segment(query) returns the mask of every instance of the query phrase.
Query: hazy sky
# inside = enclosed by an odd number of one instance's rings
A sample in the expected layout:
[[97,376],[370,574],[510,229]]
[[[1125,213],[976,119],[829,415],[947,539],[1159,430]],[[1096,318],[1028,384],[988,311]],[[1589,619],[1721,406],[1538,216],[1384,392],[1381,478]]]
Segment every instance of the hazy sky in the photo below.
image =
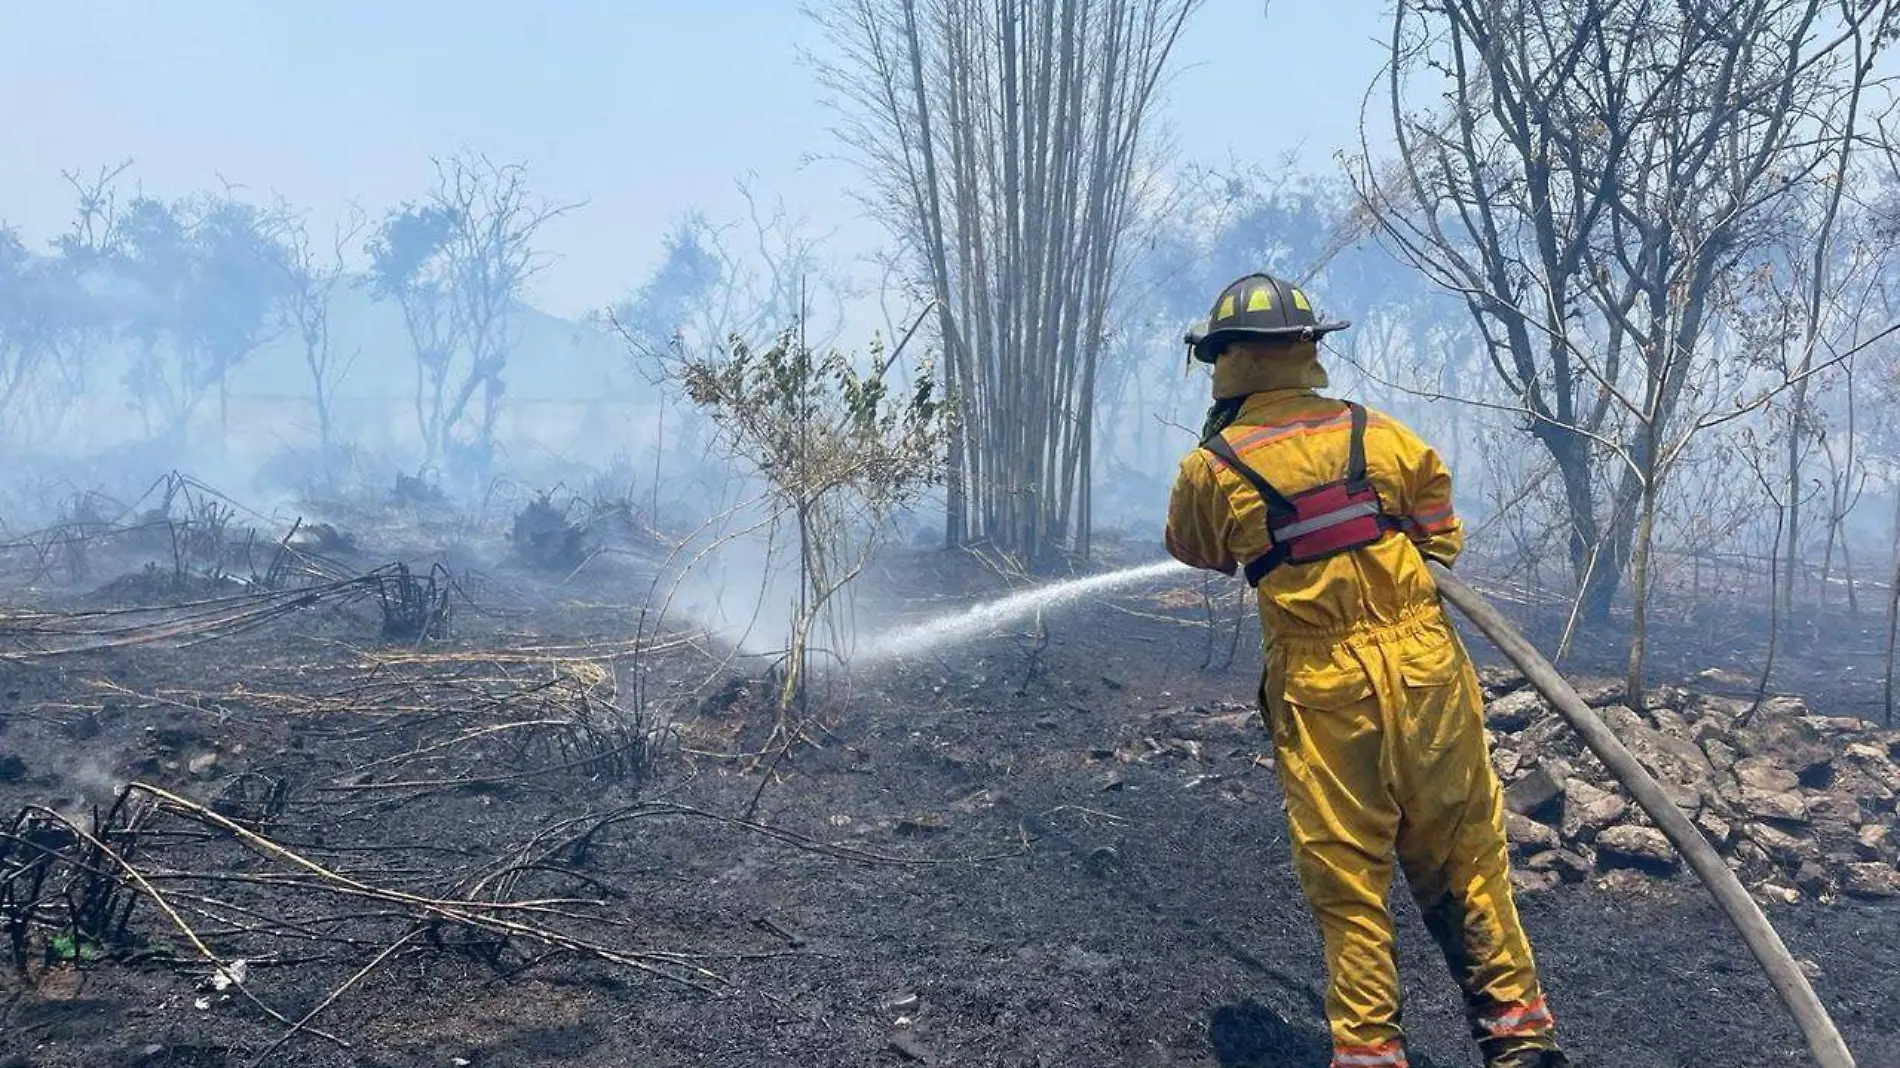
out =
[[[537,303],[563,315],[600,307],[645,277],[668,223],[693,207],[723,218],[741,210],[735,180],[754,173],[757,187],[839,235],[841,249],[861,247],[879,234],[843,192],[855,179],[829,129],[832,118],[798,49],[824,46],[798,0],[514,0],[0,0],[0,218],[40,241],[64,227],[72,206],[62,169],[90,170],[129,157],[145,190],[170,197],[228,180],[261,194],[280,193],[325,227],[352,198],[374,211],[427,190],[430,156],[467,148],[528,165],[535,189],[553,199],[588,203],[546,230],[546,245],[561,258],[538,282]],[[1237,157],[1269,160],[1302,145],[1308,166],[1330,168],[1333,149],[1355,145],[1360,97],[1379,69],[1382,2],[1360,0],[1206,0],[1179,49],[1165,116],[1180,148],[1212,163]]]

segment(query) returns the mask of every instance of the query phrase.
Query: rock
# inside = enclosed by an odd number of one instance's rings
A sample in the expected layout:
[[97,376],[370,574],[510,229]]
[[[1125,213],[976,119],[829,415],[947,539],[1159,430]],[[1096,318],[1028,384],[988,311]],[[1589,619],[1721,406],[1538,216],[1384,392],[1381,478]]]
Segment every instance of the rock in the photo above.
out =
[[1710,738],[1701,742],[1700,747],[1712,766],[1720,770],[1728,770],[1738,762],[1739,758],[1737,751],[1720,738]]
[[1485,706],[1485,723],[1488,728],[1506,733],[1517,733],[1530,726],[1532,722],[1548,714],[1549,708],[1535,690],[1518,690],[1491,702]]
[[1522,674],[1512,669],[1494,666],[1487,666],[1476,669],[1479,679],[1484,691],[1493,698],[1505,695],[1524,686],[1525,680]]
[[1843,881],[1843,891],[1854,896],[1869,899],[1885,899],[1900,897],[1900,871],[1890,864],[1880,863],[1859,863],[1846,866]]
[[1494,768],[1501,780],[1508,782],[1515,782],[1522,765],[1523,758],[1521,753],[1513,749],[1499,747],[1494,749],[1492,757]]
[[1850,793],[1865,805],[1879,809],[1887,809],[1900,794],[1900,768],[1883,748],[1860,742],[1848,744],[1835,764],[1834,788]]
[[1825,866],[1812,860],[1802,862],[1795,874],[1796,887],[1812,898],[1824,898],[1833,892],[1833,880]]
[[1539,872],[1513,868],[1509,875],[1515,893],[1524,896],[1531,896],[1548,892],[1556,888],[1562,880],[1555,872]]
[[1561,841],[1556,830],[1549,826],[1515,812],[1507,811],[1504,816],[1507,839],[1511,844],[1520,848],[1521,852],[1529,854],[1560,848]]
[[1731,867],[1761,867],[1772,863],[1772,859],[1764,848],[1751,838],[1742,837],[1733,841],[1730,854]]
[[1823,737],[1834,737],[1858,735],[1865,731],[1868,724],[1859,718],[1830,716],[1810,714],[1798,717],[1801,722]]
[[1695,823],[1713,845],[1720,849],[1725,849],[1733,839],[1733,830],[1731,825],[1719,817],[1705,810],[1694,818]]
[[1892,864],[1900,859],[1900,843],[1896,843],[1893,827],[1871,823],[1861,827],[1857,837],[1857,853],[1862,860]]
[[1526,752],[1538,754],[1542,761],[1555,756],[1573,756],[1581,752],[1581,743],[1575,733],[1561,717],[1551,716],[1534,722],[1517,736],[1517,742]]
[[0,756],[0,783],[9,783],[18,782],[26,776],[27,764],[18,756],[11,754]]
[[216,753],[204,753],[189,760],[187,764],[187,772],[194,777],[202,777],[207,775],[215,769],[218,762],[218,757]]
[[1671,686],[1661,686],[1644,694],[1642,703],[1645,711],[1672,710],[1682,707],[1687,703],[1690,695],[1679,687]]
[[1732,770],[1737,781],[1741,786],[1765,792],[1776,793],[1795,791],[1799,786],[1799,777],[1765,756],[1751,756],[1736,763]]
[[1650,888],[1649,880],[1643,873],[1635,869],[1612,869],[1603,874],[1596,884],[1599,889],[1612,893],[1627,894],[1646,893]]
[[1592,873],[1594,866],[1589,859],[1576,852],[1565,849],[1553,849],[1538,854],[1527,861],[1525,866],[1532,871],[1556,873],[1564,882],[1580,882]]
[[1620,821],[1628,810],[1629,804],[1621,797],[1598,788],[1580,779],[1572,779],[1566,784],[1561,829],[1565,840],[1573,842],[1590,840],[1600,831]]
[[1837,792],[1815,792],[1807,795],[1805,803],[1808,818],[1816,824],[1851,829],[1860,827],[1864,820],[1864,814],[1859,804],[1853,796]]
[[[1705,807],[1705,795],[1702,787],[1692,784],[1684,784],[1662,781],[1658,784],[1679,810],[1693,820]],[[1637,817],[1644,822],[1648,822],[1649,818],[1641,809],[1636,809]]]
[[1779,697],[1765,701],[1745,727],[1737,731],[1749,752],[1772,757],[1775,762],[1799,776],[1831,762],[1833,754],[1815,729],[1802,722],[1808,711],[1798,699]]
[[1651,725],[1666,735],[1694,746],[1691,724],[1676,708],[1650,708],[1645,710],[1645,714]]
[[1651,828],[1625,825],[1607,828],[1598,834],[1595,842],[1598,866],[1606,869],[1633,868],[1652,874],[1665,875],[1673,872],[1680,865],[1677,853],[1662,831]]
[[1768,880],[1755,887],[1756,896],[1764,903],[1790,905],[1798,903],[1801,898],[1799,891],[1784,884]]
[[[1610,706],[1600,711],[1603,718],[1643,766],[1664,786],[1697,786],[1714,778],[1715,767],[1700,747],[1686,738],[1672,735],[1651,725],[1635,712],[1623,706]],[[1700,794],[1690,793],[1677,800],[1678,805],[1693,813],[1701,808]]]
[[1572,685],[1585,704],[1594,708],[1603,706],[1622,699],[1625,687],[1622,681],[1612,679],[1591,677],[1581,677],[1570,680]]
[[1813,840],[1794,835],[1766,823],[1752,823],[1746,827],[1744,833],[1762,849],[1769,857],[1786,867],[1796,868],[1805,860],[1815,859],[1820,853]]
[[1791,824],[1803,824],[1808,818],[1805,800],[1797,793],[1774,793],[1743,787],[1728,798],[1740,813],[1761,820],[1773,820]]
[[1539,768],[1512,785],[1505,793],[1505,805],[1508,810],[1522,816],[1548,823],[1554,822],[1560,815],[1559,803],[1564,796],[1564,784],[1547,768]]

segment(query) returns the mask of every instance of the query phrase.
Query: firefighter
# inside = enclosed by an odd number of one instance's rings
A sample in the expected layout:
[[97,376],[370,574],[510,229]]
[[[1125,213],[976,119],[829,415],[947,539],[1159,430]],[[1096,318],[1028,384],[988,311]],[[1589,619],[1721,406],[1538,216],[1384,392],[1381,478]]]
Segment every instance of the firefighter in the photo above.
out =
[[1171,495],[1165,545],[1184,564],[1246,578],[1256,590],[1267,656],[1258,696],[1263,720],[1273,739],[1300,885],[1321,929],[1330,978],[1326,1002],[1337,1068],[1403,1068],[1407,1063],[1387,892],[1395,859],[1463,994],[1469,1022],[1489,1068],[1566,1068],[1510,884],[1501,789],[1490,763],[1479,684],[1465,650],[1442,608],[1425,559],[1452,566],[1464,542],[1447,471],[1436,452],[1394,418],[1318,394],[1329,383],[1318,358],[1318,338],[1351,324],[1320,321],[1302,289],[1266,274],[1238,279],[1218,296],[1209,318],[1187,336],[1191,357],[1213,365],[1213,401],[1201,446],[1184,456]]

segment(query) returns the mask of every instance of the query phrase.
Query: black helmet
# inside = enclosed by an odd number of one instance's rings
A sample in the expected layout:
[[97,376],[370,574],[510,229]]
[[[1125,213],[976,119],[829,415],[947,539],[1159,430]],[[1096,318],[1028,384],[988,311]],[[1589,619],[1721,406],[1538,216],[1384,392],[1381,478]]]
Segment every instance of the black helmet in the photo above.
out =
[[1212,364],[1228,343],[1245,339],[1279,342],[1308,340],[1349,327],[1349,322],[1319,323],[1307,295],[1295,285],[1261,272],[1240,278],[1226,287],[1217,299],[1208,319],[1200,323],[1184,337],[1195,359]]

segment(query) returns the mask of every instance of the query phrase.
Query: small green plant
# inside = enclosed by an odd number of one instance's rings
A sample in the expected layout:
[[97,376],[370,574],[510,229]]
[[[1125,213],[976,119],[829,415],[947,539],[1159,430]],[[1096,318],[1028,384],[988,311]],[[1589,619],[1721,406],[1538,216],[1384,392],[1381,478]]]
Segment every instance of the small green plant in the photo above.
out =
[[63,933],[52,938],[49,943],[49,954],[55,962],[92,961],[98,959],[102,954],[103,950],[97,943],[89,939],[79,938],[70,933]]
[[951,411],[940,395],[928,360],[913,368],[911,387],[896,386],[891,375],[904,346],[887,353],[881,340],[873,340],[862,366],[843,352],[814,353],[797,330],[788,330],[763,349],[734,336],[723,352],[679,360],[673,373],[688,397],[713,419],[728,453],[766,481],[771,507],[796,525],[799,580],[779,694],[781,714],[804,699],[814,632],[822,622],[836,635],[843,632],[836,612],[840,593],[856,579],[889,529],[893,515],[942,478]]

